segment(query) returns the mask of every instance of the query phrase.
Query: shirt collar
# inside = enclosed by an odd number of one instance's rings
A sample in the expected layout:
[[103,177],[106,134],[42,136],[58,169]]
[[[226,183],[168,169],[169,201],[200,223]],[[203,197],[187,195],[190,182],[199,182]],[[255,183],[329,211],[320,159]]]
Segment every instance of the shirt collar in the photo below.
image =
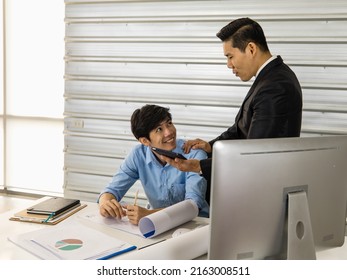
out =
[[[150,147],[146,146],[144,147],[146,150],[146,164],[148,164],[152,162],[156,162],[154,163],[160,164],[157,159],[153,152],[152,151]],[[182,139],[177,139],[176,142],[176,148],[173,150],[174,152],[183,153],[183,150],[182,146],[184,142]],[[166,163],[165,167],[167,165]]]
[[257,77],[261,71],[261,70],[265,68],[266,64],[267,65],[272,61],[278,57],[276,56],[271,56],[258,70],[255,77]]
[[146,152],[146,164],[148,164],[154,161],[157,161],[154,154],[153,153],[151,149],[147,146],[145,146]]

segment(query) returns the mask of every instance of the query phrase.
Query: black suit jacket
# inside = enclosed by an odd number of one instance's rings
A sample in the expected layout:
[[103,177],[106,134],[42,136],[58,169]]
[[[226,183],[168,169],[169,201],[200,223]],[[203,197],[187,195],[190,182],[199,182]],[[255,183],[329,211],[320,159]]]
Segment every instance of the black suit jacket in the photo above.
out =
[[[239,139],[273,138],[284,137],[300,137],[302,114],[302,96],[301,87],[295,73],[285,64],[280,56],[278,57],[265,66],[258,75],[245,98],[235,119],[235,123],[218,137],[209,142],[212,147],[215,142],[220,140]],[[210,154],[210,158],[200,161],[203,175],[210,183],[212,158]]]

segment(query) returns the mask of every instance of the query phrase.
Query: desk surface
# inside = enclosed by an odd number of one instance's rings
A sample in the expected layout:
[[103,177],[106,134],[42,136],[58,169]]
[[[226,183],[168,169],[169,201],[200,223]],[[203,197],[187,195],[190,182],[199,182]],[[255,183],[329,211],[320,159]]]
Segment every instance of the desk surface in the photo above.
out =
[[[36,201],[28,201],[26,206],[21,205],[21,209],[16,209],[10,210],[0,215],[0,223],[1,227],[0,234],[0,259],[4,260],[15,259],[19,260],[34,259],[38,259],[37,257],[16,245],[8,240],[8,236],[14,236],[23,233],[25,233],[47,227],[55,227],[55,225],[48,225],[25,222],[11,221],[9,219],[13,214],[40,201],[40,200]],[[149,239],[133,234],[132,234],[103,225],[86,220],[78,218],[80,216],[84,213],[88,213],[92,212],[98,213],[98,205],[95,203],[87,202],[83,202],[83,204],[87,204],[87,206],[67,219],[59,223],[57,226],[61,224],[66,224],[79,222],[85,225],[115,237],[129,243],[141,248],[158,242],[164,239],[170,239],[176,228]],[[208,219],[198,217],[195,219],[179,227],[189,228],[192,229],[196,227],[208,224]],[[132,254],[132,252],[128,252],[127,254]]]
[[[21,205],[21,209],[16,209],[10,210],[0,215],[0,260],[12,260],[10,259],[24,260],[37,259],[37,257],[16,245],[8,240],[8,237],[11,236],[32,231],[46,227],[53,227],[49,225],[44,225],[24,222],[10,221],[9,219],[14,213],[23,209],[23,205]],[[98,224],[85,220],[78,219],[82,222],[91,227],[99,230],[117,238],[123,240],[140,248],[157,242],[164,239],[170,239],[174,230],[176,229],[173,229],[150,239],[146,239],[140,236],[107,227],[107,226]],[[325,249],[316,252],[317,259],[324,260],[347,260],[347,240],[346,238],[343,246],[331,249]],[[86,203],[87,207],[65,220],[61,222],[66,224],[75,223],[78,218],[78,214],[89,213],[92,211],[98,212],[98,205],[95,203]],[[192,229],[199,226],[207,224],[208,219],[198,217],[191,222],[190,222],[179,227],[191,228]],[[34,202],[29,200],[24,207],[31,206]],[[207,257],[206,256],[201,256],[202,259]],[[126,254],[133,254],[130,252]]]

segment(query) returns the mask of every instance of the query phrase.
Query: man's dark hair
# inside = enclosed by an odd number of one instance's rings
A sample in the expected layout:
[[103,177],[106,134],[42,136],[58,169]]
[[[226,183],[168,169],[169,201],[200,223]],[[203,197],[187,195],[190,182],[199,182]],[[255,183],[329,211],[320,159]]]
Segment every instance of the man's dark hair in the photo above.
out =
[[241,52],[244,52],[246,47],[247,47],[248,43],[253,42],[264,52],[269,51],[265,36],[263,30],[259,24],[253,20],[249,18],[240,18],[231,22],[222,28],[216,35],[219,38],[224,42],[230,40],[233,47],[240,49]]
[[171,109],[155,105],[149,105],[147,104],[141,108],[134,111],[131,117],[131,128],[132,132],[136,139],[143,137],[150,139],[149,137],[150,131],[154,129],[158,126],[164,121],[168,120],[172,120],[171,112],[170,114],[169,110]]

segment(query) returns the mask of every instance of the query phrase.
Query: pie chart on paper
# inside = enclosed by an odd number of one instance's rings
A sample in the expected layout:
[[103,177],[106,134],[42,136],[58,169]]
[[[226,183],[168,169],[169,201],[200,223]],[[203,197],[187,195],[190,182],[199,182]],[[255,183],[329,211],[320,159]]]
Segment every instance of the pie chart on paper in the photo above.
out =
[[55,247],[60,250],[67,251],[75,250],[80,248],[83,246],[83,242],[81,240],[77,239],[66,239],[58,241],[55,243]]

